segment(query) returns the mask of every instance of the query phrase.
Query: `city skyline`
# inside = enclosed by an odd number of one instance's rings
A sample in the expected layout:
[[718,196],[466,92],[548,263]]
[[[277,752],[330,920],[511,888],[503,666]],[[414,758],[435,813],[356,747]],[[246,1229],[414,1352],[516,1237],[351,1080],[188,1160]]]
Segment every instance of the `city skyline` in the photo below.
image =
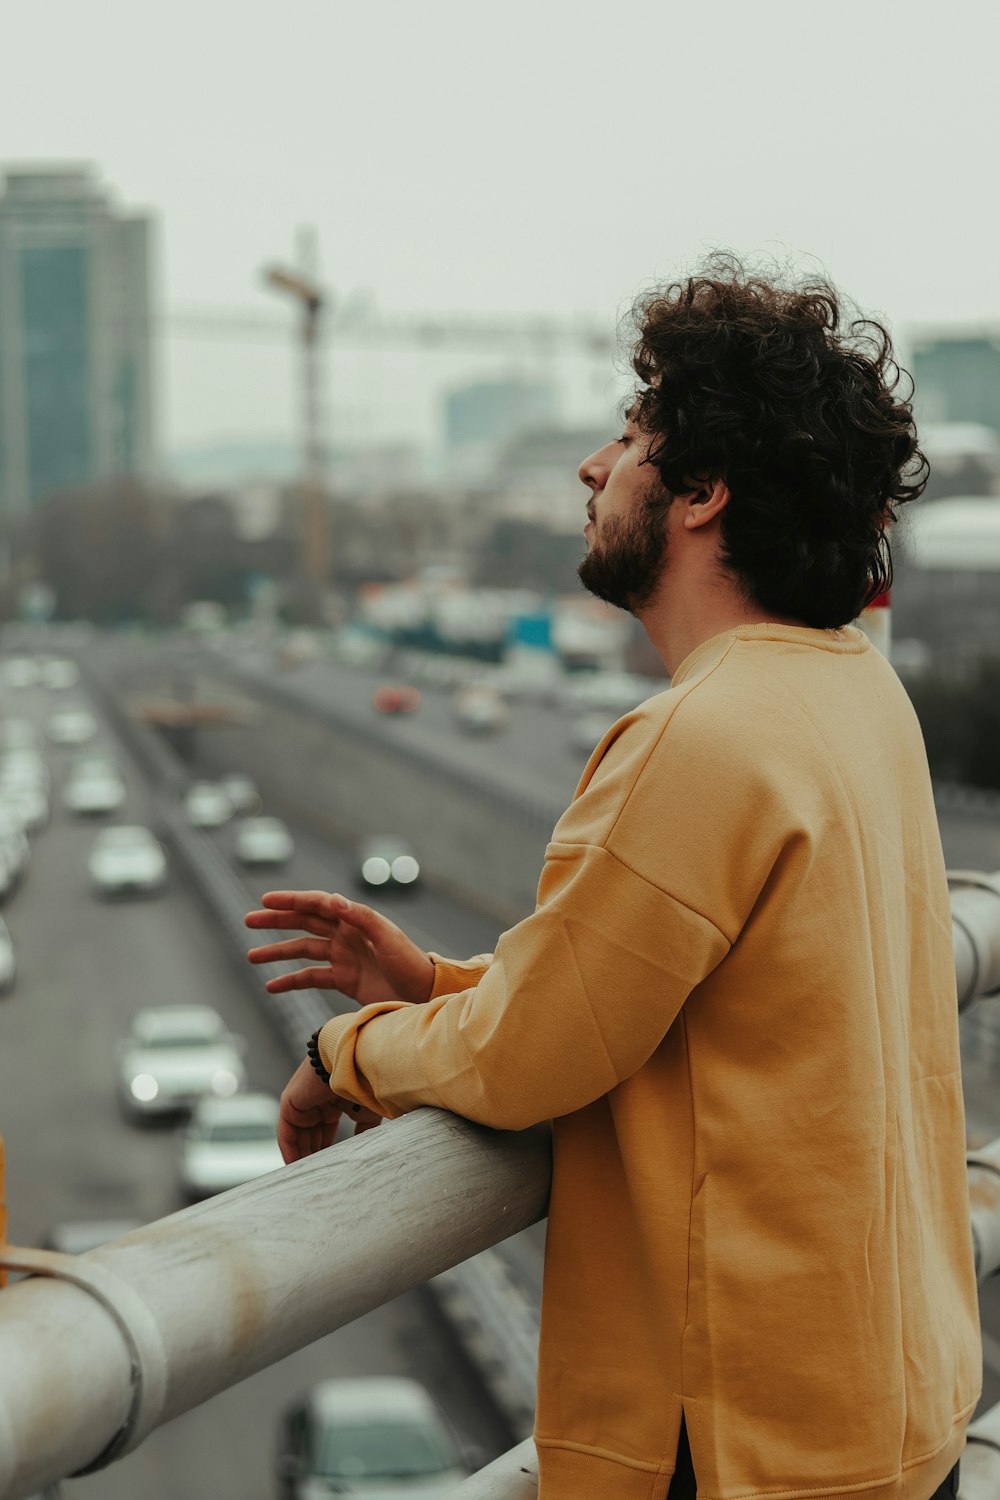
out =
[[[689,269],[713,246],[778,258],[802,273],[828,274],[865,309],[887,317],[899,336],[911,325],[1000,323],[1000,265],[993,254],[999,217],[990,188],[997,124],[992,73],[1000,20],[989,0],[959,0],[947,10],[845,0],[833,24],[784,0],[724,12],[678,11],[639,0],[619,24],[594,0],[510,3],[502,15],[443,0],[419,8],[378,0],[361,9],[337,0],[300,0],[291,13],[269,0],[201,7],[183,0],[157,18],[114,0],[74,10],[48,2],[21,12],[8,28],[9,55],[20,60],[0,94],[3,164],[91,161],[117,198],[157,216],[156,307],[170,312],[201,306],[280,318],[282,310],[261,279],[266,263],[292,260],[299,226],[317,226],[322,279],[343,304],[371,297],[389,313],[584,316],[610,327],[642,287]],[[158,365],[164,451],[247,434],[294,438],[297,372],[291,342],[211,339],[168,333]],[[511,371],[509,360],[335,351],[328,395],[335,429],[355,443],[429,431],[440,386]],[[589,369],[565,377],[570,418],[611,409],[618,395],[611,372]]]

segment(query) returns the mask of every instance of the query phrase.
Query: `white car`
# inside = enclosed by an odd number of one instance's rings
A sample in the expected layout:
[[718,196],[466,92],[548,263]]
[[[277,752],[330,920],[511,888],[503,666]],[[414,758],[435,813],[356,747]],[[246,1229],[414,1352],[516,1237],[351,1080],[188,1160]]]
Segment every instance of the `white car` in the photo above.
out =
[[20,786],[24,784],[38,784],[47,790],[50,783],[50,775],[45,756],[37,750],[28,748],[5,749],[0,756],[0,784],[7,786]]
[[62,691],[76,686],[79,680],[79,670],[74,662],[65,658],[49,658],[42,663],[40,669],[40,678],[43,686],[54,691]]
[[574,718],[570,727],[569,742],[572,749],[582,755],[589,756],[606,732],[616,720],[606,712],[596,711],[587,711]]
[[74,745],[86,743],[97,733],[97,722],[93,714],[83,706],[66,706],[53,713],[47,723],[46,732],[50,740],[59,745]]
[[0,798],[0,851],[12,870],[15,882],[20,880],[26,874],[30,859],[30,844],[25,830],[26,826],[18,808]]
[[496,733],[507,727],[509,717],[506,705],[502,697],[492,685],[481,683],[470,683],[458,689],[454,701],[454,709],[456,720],[460,727],[472,733]]
[[37,665],[32,658],[20,656],[13,656],[4,659],[0,667],[3,682],[7,687],[18,689],[32,687],[37,684],[39,675]]
[[237,1093],[246,1083],[241,1040],[230,1033],[221,1016],[211,1007],[199,1005],[179,1005],[146,1009],[135,1016],[130,1035],[117,1048],[119,1095],[127,1112],[141,1117],[190,1110],[204,1097],[226,1098]]
[[50,815],[50,806],[47,785],[41,779],[4,776],[0,773],[0,805],[28,831],[36,831],[47,825]]
[[163,849],[149,829],[135,825],[116,825],[103,830],[94,840],[88,862],[89,875],[97,891],[104,895],[159,892],[166,884],[167,862]]
[[193,827],[205,829],[216,828],[225,824],[233,814],[233,805],[228,794],[221,785],[211,782],[195,782],[189,788],[184,799],[185,812]]
[[253,866],[274,866],[286,864],[294,855],[294,842],[288,828],[282,820],[274,817],[249,817],[238,820],[234,834],[234,855],[242,864]]
[[277,1099],[262,1093],[239,1093],[227,1098],[205,1098],[195,1107],[188,1127],[182,1137],[180,1180],[182,1191],[187,1198],[196,1199],[226,1190],[280,1168],[283,1161],[276,1137],[279,1108]]
[[561,692],[561,703],[574,712],[599,711],[617,717],[622,716],[652,696],[669,688],[669,682],[666,678],[656,679],[625,672],[604,670],[574,674],[565,680]]
[[279,1493],[283,1500],[309,1500],[318,1495],[366,1496],[373,1500],[412,1500],[416,1497],[438,1498],[460,1484],[469,1472],[429,1393],[417,1382],[406,1378],[371,1377],[322,1381],[285,1411],[279,1432],[277,1458]]
[[32,722],[26,719],[14,717],[0,721],[0,749],[4,752],[24,750],[39,752],[43,743],[41,734]]
[[80,771],[71,775],[64,785],[62,798],[65,808],[82,816],[106,814],[118,811],[123,806],[126,796],[126,787],[123,779],[117,770],[95,764],[94,768]]
[[5,923],[0,918],[0,992],[5,993],[12,989],[15,981],[16,973],[16,966],[13,945],[10,935]]

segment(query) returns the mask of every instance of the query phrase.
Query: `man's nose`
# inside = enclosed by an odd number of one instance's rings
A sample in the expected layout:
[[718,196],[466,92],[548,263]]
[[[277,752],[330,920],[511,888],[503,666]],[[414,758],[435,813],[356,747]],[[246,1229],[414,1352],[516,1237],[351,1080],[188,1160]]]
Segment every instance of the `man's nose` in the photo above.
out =
[[593,453],[583,460],[578,469],[578,476],[583,483],[593,490],[598,490],[603,488],[606,481],[610,466],[608,461],[611,445],[609,444]]

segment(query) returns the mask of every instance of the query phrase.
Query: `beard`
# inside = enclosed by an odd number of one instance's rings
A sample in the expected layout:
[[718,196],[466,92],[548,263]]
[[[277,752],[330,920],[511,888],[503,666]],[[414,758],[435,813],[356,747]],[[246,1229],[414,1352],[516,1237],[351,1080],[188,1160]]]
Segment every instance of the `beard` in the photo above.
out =
[[646,492],[629,516],[612,515],[602,523],[600,541],[594,540],[578,567],[578,577],[587,590],[612,605],[634,614],[652,601],[660,580],[667,553],[667,518],[672,497],[658,482]]

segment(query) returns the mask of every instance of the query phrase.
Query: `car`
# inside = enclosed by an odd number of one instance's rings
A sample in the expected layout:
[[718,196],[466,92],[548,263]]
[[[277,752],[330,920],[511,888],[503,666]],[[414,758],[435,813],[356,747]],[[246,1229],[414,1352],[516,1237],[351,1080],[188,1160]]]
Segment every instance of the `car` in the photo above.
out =
[[382,714],[402,714],[416,712],[420,703],[420,693],[415,687],[407,685],[394,685],[384,684],[375,690],[372,700],[373,707]]
[[0,665],[0,671],[4,685],[9,688],[18,689],[33,687],[38,683],[39,674],[37,665],[31,657],[12,656],[4,659]]
[[23,718],[14,717],[4,719],[0,724],[0,751],[5,752],[21,750],[40,751],[43,742],[41,734],[34,724]]
[[95,763],[94,767],[76,771],[65,782],[62,793],[63,804],[70,811],[83,816],[108,814],[119,811],[126,799],[126,786],[118,770]]
[[119,1096],[125,1110],[132,1117],[147,1117],[189,1111],[205,1097],[226,1098],[239,1092],[246,1082],[242,1039],[232,1035],[216,1010],[205,1005],[176,1005],[142,1010],[134,1018],[129,1036],[118,1044],[116,1052]]
[[244,817],[236,823],[233,842],[234,855],[243,865],[260,866],[275,866],[287,863],[294,855],[294,841],[285,823],[276,817]]
[[241,773],[231,773],[221,778],[219,784],[229,798],[233,811],[249,816],[256,815],[262,810],[263,800],[253,780],[248,776]]
[[167,860],[161,845],[149,829],[136,825],[115,825],[105,829],[95,837],[88,860],[88,868],[91,880],[98,893],[106,896],[130,893],[156,894],[165,886],[167,874]]
[[34,832],[44,827],[48,822],[50,814],[50,803],[46,784],[38,778],[12,778],[0,774],[0,805],[28,831]]
[[304,1500],[320,1493],[368,1497],[372,1500],[401,1500],[442,1495],[461,1483],[468,1471],[454,1441],[428,1392],[417,1382],[406,1378],[378,1377],[323,1380],[285,1409],[279,1427],[276,1460],[279,1493],[283,1500]]
[[74,662],[65,658],[48,658],[40,665],[39,674],[42,685],[52,691],[62,691],[76,686],[79,681],[79,670]]
[[359,846],[357,860],[357,873],[361,884],[369,888],[410,887],[419,879],[420,869],[419,862],[412,848],[405,840],[389,834],[367,837]]
[[50,1226],[43,1239],[42,1248],[66,1254],[82,1254],[111,1241],[121,1238],[142,1226],[142,1221],[134,1218],[115,1218],[61,1221]]
[[185,1197],[193,1201],[226,1190],[282,1167],[283,1161],[276,1137],[279,1108],[278,1100],[268,1094],[247,1092],[224,1098],[204,1098],[196,1105],[182,1138],[180,1168],[180,1186]]
[[14,856],[1,841],[0,843],[0,902],[4,901],[16,888],[18,877],[18,872]]
[[233,805],[227,793],[220,784],[206,781],[193,782],[184,796],[184,808],[189,821],[196,828],[209,829],[223,826],[233,814]]
[[73,777],[88,774],[121,774],[121,768],[112,750],[96,745],[89,745],[84,749],[77,751],[72,757],[67,770],[67,777]]
[[0,852],[13,871],[15,882],[20,881],[26,873],[30,862],[30,844],[27,836],[25,822],[18,807],[0,797]]
[[616,720],[606,712],[592,710],[577,715],[571,722],[568,738],[571,750],[588,757],[607,731]]
[[82,744],[93,738],[97,731],[97,722],[90,710],[81,705],[68,705],[53,712],[47,721],[46,730],[48,738],[56,744],[69,746]]
[[669,687],[670,682],[621,671],[601,670],[572,674],[564,681],[560,695],[561,705],[574,712],[595,711],[606,712],[617,717],[629,712],[647,699]]
[[505,703],[499,692],[490,684],[473,682],[458,689],[454,701],[454,710],[456,721],[461,728],[473,733],[495,733],[507,728],[509,714]]
[[16,965],[12,940],[8,929],[4,921],[0,917],[0,993],[7,993],[13,988],[16,976]]
[[24,747],[15,749],[6,749],[0,756],[0,784],[7,786],[20,786],[26,784],[37,784],[47,790],[51,779],[45,756],[36,749]]

